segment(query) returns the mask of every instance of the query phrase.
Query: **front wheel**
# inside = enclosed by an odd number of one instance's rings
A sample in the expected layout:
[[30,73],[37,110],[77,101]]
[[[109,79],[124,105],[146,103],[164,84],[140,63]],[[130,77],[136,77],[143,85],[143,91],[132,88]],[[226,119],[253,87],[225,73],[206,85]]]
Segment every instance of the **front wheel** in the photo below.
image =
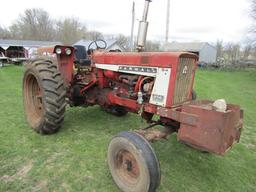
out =
[[154,192],[160,183],[160,168],[158,160],[151,146],[145,138],[138,134],[133,132],[122,132],[111,140],[108,149],[108,165],[113,179],[117,185],[122,191],[127,192]]

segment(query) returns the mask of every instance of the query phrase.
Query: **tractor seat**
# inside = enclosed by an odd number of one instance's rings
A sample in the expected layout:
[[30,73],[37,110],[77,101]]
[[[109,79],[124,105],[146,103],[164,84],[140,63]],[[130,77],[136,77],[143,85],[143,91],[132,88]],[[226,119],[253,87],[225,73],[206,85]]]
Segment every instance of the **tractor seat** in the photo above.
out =
[[74,46],[75,50],[75,64],[82,66],[90,66],[91,64],[91,60],[87,58],[87,54],[85,46],[80,45],[76,45]]
[[91,60],[89,59],[81,59],[79,60],[75,60],[75,64],[77,64],[81,66],[90,66],[91,64]]

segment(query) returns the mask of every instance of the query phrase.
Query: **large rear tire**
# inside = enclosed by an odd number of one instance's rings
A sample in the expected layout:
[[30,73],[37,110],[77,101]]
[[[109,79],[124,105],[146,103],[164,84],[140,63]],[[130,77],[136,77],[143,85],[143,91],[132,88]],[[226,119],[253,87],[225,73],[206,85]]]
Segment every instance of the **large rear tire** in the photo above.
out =
[[113,179],[117,185],[122,191],[127,192],[154,192],[160,183],[160,168],[158,160],[151,146],[145,138],[138,134],[133,132],[122,132],[111,140],[108,149],[108,163],[111,174]]
[[48,60],[39,59],[30,62],[25,66],[25,70],[23,80],[23,100],[25,112],[28,124],[37,132],[41,134],[52,134],[57,132],[60,128],[64,120],[65,107],[66,105],[65,99],[66,95],[66,91],[63,80],[59,71],[56,63],[52,61]]

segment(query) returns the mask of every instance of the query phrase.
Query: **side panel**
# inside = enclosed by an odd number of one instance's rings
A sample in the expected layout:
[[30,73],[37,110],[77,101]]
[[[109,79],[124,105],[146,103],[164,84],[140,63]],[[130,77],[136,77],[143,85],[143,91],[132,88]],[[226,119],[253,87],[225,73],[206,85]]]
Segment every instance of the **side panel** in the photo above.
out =
[[171,68],[159,68],[157,73],[153,89],[152,94],[150,99],[150,103],[153,104],[165,107],[166,105],[168,93],[169,84],[170,82],[171,72]]

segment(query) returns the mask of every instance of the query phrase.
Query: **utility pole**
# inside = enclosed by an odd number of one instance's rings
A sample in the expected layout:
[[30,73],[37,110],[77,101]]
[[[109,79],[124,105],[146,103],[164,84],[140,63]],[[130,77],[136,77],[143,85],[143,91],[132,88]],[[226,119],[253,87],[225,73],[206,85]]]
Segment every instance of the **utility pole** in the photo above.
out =
[[166,31],[165,40],[165,44],[169,43],[168,42],[169,36],[169,27],[170,13],[170,0],[167,0],[167,7],[166,22]]
[[130,50],[133,51],[134,49],[134,31],[135,17],[135,2],[133,2],[132,7],[132,23],[131,30],[130,45]]

